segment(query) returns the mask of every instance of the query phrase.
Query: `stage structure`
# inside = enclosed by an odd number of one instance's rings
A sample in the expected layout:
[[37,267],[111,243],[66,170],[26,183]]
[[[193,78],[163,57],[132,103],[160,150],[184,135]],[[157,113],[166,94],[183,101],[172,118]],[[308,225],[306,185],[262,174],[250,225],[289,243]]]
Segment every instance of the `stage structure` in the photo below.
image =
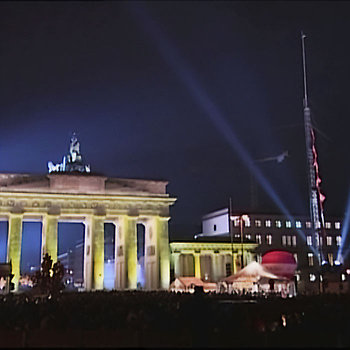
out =
[[137,223],[145,225],[144,256],[145,288],[149,290],[168,289],[170,281],[170,258],[168,228],[169,208],[176,200],[166,193],[166,181],[112,178],[77,170],[77,172],[58,171],[43,175],[17,174],[0,174],[0,219],[8,221],[8,233],[7,262],[12,262],[13,280],[17,291],[20,277],[20,268],[22,233],[22,225],[24,221],[42,221],[42,239],[41,256],[47,253],[52,257],[53,262],[57,261],[57,231],[59,222],[83,223],[85,227],[84,240],[84,286],[86,291],[103,289],[104,273],[104,223],[113,223],[115,227],[115,289],[137,289]]

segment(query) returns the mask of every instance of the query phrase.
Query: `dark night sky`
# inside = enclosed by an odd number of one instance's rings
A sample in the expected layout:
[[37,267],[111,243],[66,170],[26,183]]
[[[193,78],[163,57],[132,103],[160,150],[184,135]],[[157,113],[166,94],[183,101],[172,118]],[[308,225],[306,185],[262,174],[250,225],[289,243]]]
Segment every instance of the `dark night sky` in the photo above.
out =
[[[343,216],[349,188],[349,102],[350,22],[348,18],[350,2],[208,2],[0,2],[0,21],[1,103],[0,172],[47,173],[47,161],[59,162],[67,151],[72,131],[77,131],[83,156],[94,172],[117,177],[169,180],[168,192],[179,199],[171,210],[170,237],[191,237],[200,230],[201,216],[211,211],[227,206],[229,197],[233,198],[233,210],[250,210],[250,173],[244,161],[228,138],[232,131],[253,160],[275,156],[288,149],[290,157],[280,164],[274,162],[256,163],[285,205],[293,214],[306,214],[308,206],[308,200],[302,102],[302,77],[300,31],[306,32],[309,98],[314,123],[322,133],[317,134],[320,171],[326,196],[325,215]],[[258,184],[257,202],[259,212],[278,212],[279,208]]]

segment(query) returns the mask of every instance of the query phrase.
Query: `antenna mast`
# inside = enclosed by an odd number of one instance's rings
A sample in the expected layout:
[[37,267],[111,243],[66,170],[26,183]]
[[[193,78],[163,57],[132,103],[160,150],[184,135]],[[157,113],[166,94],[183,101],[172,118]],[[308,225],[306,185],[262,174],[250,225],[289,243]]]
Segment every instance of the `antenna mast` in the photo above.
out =
[[317,156],[315,144],[315,136],[311,122],[310,109],[308,105],[306,70],[305,39],[306,35],[301,31],[303,67],[304,100],[304,124],[305,128],[306,150],[308,170],[309,187],[310,211],[311,222],[312,222],[314,232],[313,243],[314,248],[319,251],[318,261],[320,266],[324,259],[322,245],[326,243],[323,236],[322,242],[319,235],[324,236],[324,220],[322,203],[325,198],[320,191],[320,186],[321,180],[318,173],[318,169]]

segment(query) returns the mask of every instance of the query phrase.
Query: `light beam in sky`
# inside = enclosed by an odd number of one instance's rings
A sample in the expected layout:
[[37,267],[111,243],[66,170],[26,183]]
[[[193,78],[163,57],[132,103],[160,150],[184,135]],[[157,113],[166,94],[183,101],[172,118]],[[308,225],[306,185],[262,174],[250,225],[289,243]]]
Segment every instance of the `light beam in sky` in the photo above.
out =
[[[144,6],[141,8],[139,3],[132,3],[130,7],[137,16],[138,22],[142,24],[142,28],[151,38],[155,43],[160,53],[164,59],[175,71],[184,84],[184,85],[198,105],[208,117],[215,127],[220,133],[258,181],[269,196],[291,222],[295,221],[284,204],[267,179],[256,165],[254,161],[239,139],[235,132],[224,116],[197,81],[188,64],[182,58],[175,48],[173,47],[157,25],[147,14]],[[306,239],[305,233],[300,229],[296,230],[304,242]],[[313,246],[309,247],[317,254],[316,250]]]

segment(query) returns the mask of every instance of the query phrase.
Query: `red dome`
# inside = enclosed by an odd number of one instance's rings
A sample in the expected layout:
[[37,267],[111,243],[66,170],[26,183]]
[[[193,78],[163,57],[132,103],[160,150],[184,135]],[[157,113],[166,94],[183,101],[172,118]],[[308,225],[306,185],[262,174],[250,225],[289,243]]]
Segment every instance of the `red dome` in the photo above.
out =
[[262,258],[262,264],[267,270],[276,275],[288,278],[292,278],[294,276],[297,265],[294,257],[292,253],[285,251],[271,251],[264,254]]

